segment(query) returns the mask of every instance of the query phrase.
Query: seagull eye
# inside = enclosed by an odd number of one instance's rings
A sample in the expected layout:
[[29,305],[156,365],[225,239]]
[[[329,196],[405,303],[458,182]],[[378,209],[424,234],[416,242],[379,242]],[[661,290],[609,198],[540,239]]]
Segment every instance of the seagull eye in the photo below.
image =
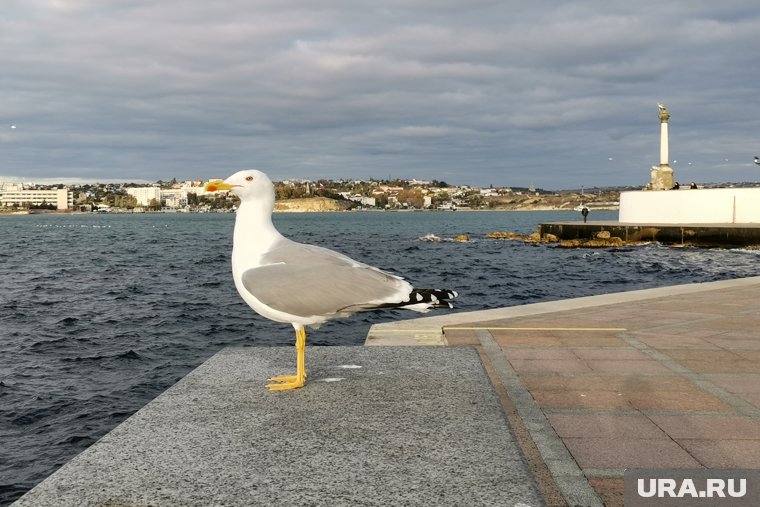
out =
[[253,176],[248,176],[244,179],[247,181],[252,181],[254,179]]

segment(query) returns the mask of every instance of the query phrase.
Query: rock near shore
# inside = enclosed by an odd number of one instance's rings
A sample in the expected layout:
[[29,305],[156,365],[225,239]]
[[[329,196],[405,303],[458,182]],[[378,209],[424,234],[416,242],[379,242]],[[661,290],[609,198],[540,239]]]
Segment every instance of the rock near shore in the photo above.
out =
[[541,235],[538,230],[529,235],[519,234],[511,232],[495,232],[486,234],[485,237],[491,239],[498,239],[519,240],[528,243],[537,244],[542,243],[556,243],[559,247],[566,248],[600,248],[619,247],[628,244],[635,244],[632,242],[627,243],[622,239],[611,235],[609,231],[601,231],[595,234],[593,238],[561,240],[556,235],[550,234]]
[[524,241],[528,236],[523,234],[519,234],[512,232],[508,232],[496,231],[498,232],[487,233],[484,237],[491,239],[499,239],[516,240],[520,240]]

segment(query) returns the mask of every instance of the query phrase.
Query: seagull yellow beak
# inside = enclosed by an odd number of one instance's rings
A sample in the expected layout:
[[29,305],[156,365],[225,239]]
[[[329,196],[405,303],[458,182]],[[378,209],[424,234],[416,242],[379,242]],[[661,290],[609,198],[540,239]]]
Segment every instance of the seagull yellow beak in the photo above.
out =
[[209,192],[224,191],[230,191],[235,187],[232,185],[230,185],[222,181],[218,182],[210,182],[205,185],[205,190]]

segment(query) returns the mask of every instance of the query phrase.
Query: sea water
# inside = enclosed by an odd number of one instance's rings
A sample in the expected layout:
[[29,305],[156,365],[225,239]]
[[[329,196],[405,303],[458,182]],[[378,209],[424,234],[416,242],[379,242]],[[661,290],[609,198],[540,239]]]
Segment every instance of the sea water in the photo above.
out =
[[[0,216],[0,505],[10,503],[224,346],[293,345],[293,327],[268,321],[254,314],[237,295],[229,272],[234,214],[171,214]],[[499,231],[531,233],[539,223],[579,219],[576,212],[354,212],[350,213],[275,214],[275,225],[291,239],[332,248],[364,262],[403,276],[417,286],[457,290],[456,311],[469,311],[653,287],[759,275],[759,252],[747,250],[672,248],[657,245],[593,250],[558,248],[552,245],[530,245],[517,241],[485,239],[485,233]],[[362,345],[371,324],[401,318],[414,318],[413,311],[365,312],[309,332],[309,345]],[[471,236],[469,243],[420,241],[428,233],[446,239],[462,233]],[[594,212],[594,220],[616,220],[617,212]]]

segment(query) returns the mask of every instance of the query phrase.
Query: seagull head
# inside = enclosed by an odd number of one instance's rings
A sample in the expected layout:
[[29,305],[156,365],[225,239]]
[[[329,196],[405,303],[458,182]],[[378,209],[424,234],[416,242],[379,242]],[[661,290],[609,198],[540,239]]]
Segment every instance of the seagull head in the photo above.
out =
[[232,175],[222,182],[210,182],[205,185],[205,190],[210,192],[221,191],[231,191],[239,197],[243,203],[248,200],[259,200],[274,198],[274,193],[273,184],[266,174],[257,170],[243,170]]

